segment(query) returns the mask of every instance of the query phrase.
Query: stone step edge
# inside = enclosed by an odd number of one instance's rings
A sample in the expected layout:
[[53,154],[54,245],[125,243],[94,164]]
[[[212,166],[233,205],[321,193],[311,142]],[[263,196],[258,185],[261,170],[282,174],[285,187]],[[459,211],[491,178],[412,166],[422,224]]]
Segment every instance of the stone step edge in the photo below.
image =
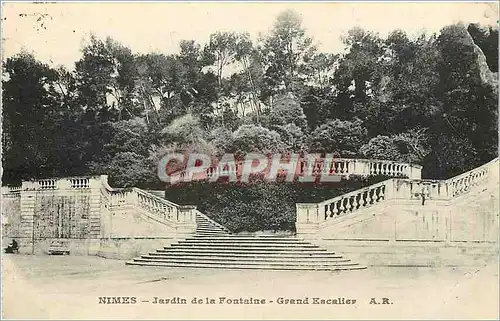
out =
[[296,258],[286,258],[288,259],[280,258],[249,258],[251,257],[244,258],[232,257],[234,258],[222,257],[217,258],[208,256],[202,257],[188,257],[184,256],[174,257],[157,257],[149,255],[142,255],[139,259],[152,260],[170,261],[185,260],[218,261],[235,261],[266,262],[312,262],[350,262],[351,260],[346,258],[342,258],[330,257],[323,258],[311,257],[310,260],[306,257]]
[[342,267],[343,266],[321,267],[315,267],[315,268],[304,266],[269,266],[261,265],[251,266],[229,265],[223,265],[183,264],[171,264],[148,262],[138,262],[128,261],[124,264],[128,265],[149,266],[163,267],[184,268],[202,268],[225,269],[244,269],[267,270],[291,270],[314,271],[327,271],[350,270],[358,270],[367,269],[367,267],[359,265]]
[[312,243],[306,241],[298,240],[275,240],[257,239],[253,240],[247,239],[233,239],[235,240],[227,239],[209,239],[202,238],[200,239],[185,239],[181,241],[178,241],[178,243],[200,244],[203,243],[212,243],[229,244],[233,243],[248,244],[256,243],[263,244],[275,243],[280,244],[304,244],[311,245]]
[[286,266],[309,267],[319,267],[356,266],[360,264],[351,262],[265,262],[267,261],[260,262],[247,262],[245,261],[227,262],[203,261],[203,260],[196,261],[172,260],[167,261],[163,260],[150,260],[136,258],[132,261],[142,263],[154,263],[177,264],[188,264],[217,265],[221,265],[225,266],[227,265],[250,266]]
[[[341,258],[344,256],[333,253],[319,253],[313,254],[307,253],[303,253],[299,256],[298,253],[292,253],[283,255],[282,253],[270,253],[260,254],[256,255],[247,253],[234,253],[228,252],[230,253],[210,253],[209,257],[246,257],[250,258],[261,257],[291,258]],[[150,252],[142,255],[164,256],[166,257],[178,255],[190,256],[196,256],[192,254],[185,255],[185,253],[173,252]]]
[[216,249],[207,251],[203,251],[195,249],[191,250],[179,249],[158,249],[155,253],[162,254],[180,254],[184,253],[197,254],[203,255],[204,254],[213,254],[218,255],[231,254],[264,255],[280,255],[284,254],[287,255],[327,255],[334,254],[334,252],[328,252],[327,250],[315,251],[262,251],[243,251],[233,250],[223,251]]

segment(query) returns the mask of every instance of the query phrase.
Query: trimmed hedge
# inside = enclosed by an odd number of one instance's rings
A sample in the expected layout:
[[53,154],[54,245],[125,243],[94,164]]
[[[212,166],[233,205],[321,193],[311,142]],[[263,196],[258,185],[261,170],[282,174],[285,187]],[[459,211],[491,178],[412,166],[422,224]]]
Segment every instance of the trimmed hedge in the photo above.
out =
[[312,183],[272,182],[261,180],[245,183],[210,183],[206,181],[197,181],[179,184],[166,188],[166,198],[178,204],[186,204],[197,205],[199,210],[214,220],[235,232],[251,232],[267,230],[280,231],[295,231],[296,211],[296,203],[317,203],[387,179],[385,176],[375,176],[367,178],[352,177],[348,180],[342,180],[341,182],[324,184]]

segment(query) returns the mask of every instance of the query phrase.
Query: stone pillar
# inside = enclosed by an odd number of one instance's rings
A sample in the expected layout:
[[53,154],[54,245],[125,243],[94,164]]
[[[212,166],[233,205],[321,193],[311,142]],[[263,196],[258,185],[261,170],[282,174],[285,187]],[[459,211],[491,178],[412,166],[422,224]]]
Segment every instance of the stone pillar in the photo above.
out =
[[34,226],[34,219],[36,199],[36,192],[35,188],[36,186],[34,182],[24,181],[26,182],[22,182],[21,199],[20,203],[21,219],[21,225],[20,232],[21,236],[25,237],[31,240],[32,235]]
[[421,179],[421,172],[422,166],[414,164],[410,164],[408,168],[408,172],[407,174],[409,179]]
[[101,194],[101,182],[99,178],[91,178],[89,181],[90,192],[89,205],[89,233],[88,238],[99,238],[101,234],[101,201],[102,203]]
[[357,167],[356,169],[357,161],[355,159],[348,161],[348,174],[353,175],[359,175]]
[[370,164],[369,160],[364,160],[358,160],[356,168],[357,173],[364,176],[369,176],[370,174]]
[[182,205],[178,207],[178,217],[176,227],[176,238],[183,238],[188,237],[196,232],[196,206],[190,205]]
[[391,179],[385,182],[385,191],[384,196],[385,200],[392,199],[395,197],[396,191],[395,192],[396,185],[396,181],[395,179]]
[[317,234],[319,226],[320,219],[319,214],[319,205],[314,203],[296,203],[296,211],[297,215],[296,222],[296,229],[297,235],[301,235],[308,238],[317,238]]

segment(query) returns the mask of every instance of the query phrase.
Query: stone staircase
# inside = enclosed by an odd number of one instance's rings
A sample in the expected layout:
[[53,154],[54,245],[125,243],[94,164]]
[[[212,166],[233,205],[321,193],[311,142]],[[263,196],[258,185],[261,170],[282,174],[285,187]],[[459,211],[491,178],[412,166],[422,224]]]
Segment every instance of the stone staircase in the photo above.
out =
[[201,236],[220,235],[224,235],[231,234],[229,230],[223,226],[210,219],[206,216],[201,214],[202,213],[198,213],[196,216],[196,234]]
[[357,270],[366,268],[336,253],[331,252],[296,237],[262,236],[243,236],[231,235],[226,232],[215,230],[213,234],[209,233],[204,228],[203,233],[180,241],[167,247],[162,248],[125,263],[130,265],[173,267],[206,268],[241,269],[280,270],[322,270],[326,271],[347,270]]
[[[239,269],[284,270],[322,270],[326,271],[345,270],[357,270],[367,268],[342,256],[293,236],[250,236],[234,235],[226,228],[200,212],[196,212],[196,234],[193,236],[126,262],[129,265],[173,267],[206,268]],[[158,192],[154,194],[160,197],[162,193]]]

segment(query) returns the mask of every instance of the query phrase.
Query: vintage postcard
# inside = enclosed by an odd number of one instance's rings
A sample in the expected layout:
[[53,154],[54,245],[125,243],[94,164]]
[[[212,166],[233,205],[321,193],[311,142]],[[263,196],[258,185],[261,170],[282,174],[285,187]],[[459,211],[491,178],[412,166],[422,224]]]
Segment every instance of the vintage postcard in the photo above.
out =
[[3,319],[244,320],[491,319],[499,319],[499,275],[498,47],[499,15],[497,2],[20,2],[2,2],[2,147],[2,239],[1,258]]

